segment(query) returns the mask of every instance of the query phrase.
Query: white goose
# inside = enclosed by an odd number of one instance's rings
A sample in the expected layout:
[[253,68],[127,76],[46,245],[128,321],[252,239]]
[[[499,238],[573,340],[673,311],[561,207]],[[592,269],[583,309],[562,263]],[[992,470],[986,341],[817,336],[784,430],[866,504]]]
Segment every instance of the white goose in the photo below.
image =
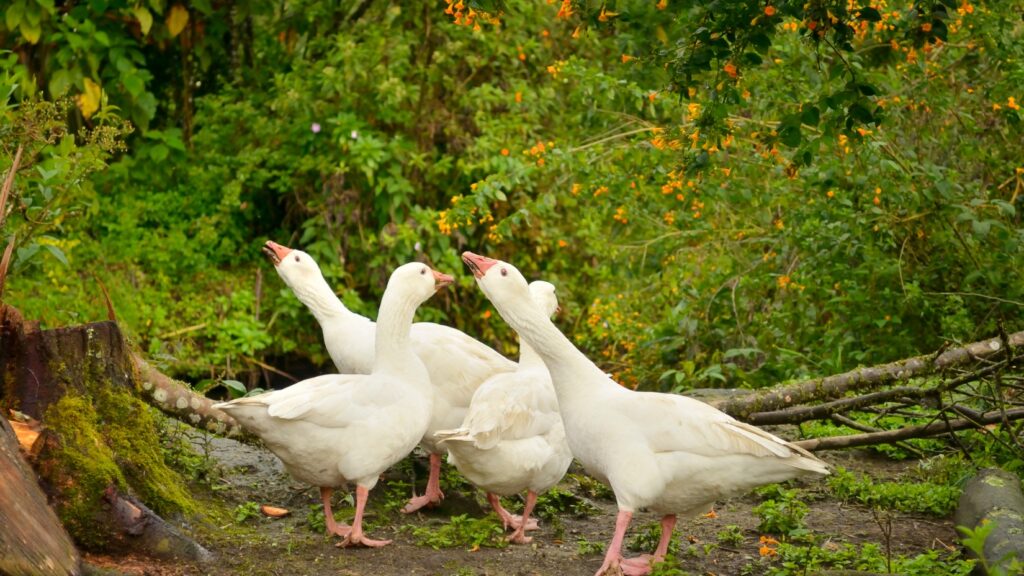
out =
[[[828,474],[827,466],[807,451],[734,418],[698,400],[672,394],[636,392],[620,386],[582,354],[531,301],[527,283],[515,266],[465,251],[463,259],[475,275],[478,284],[503,317],[531,347],[539,353],[551,373],[570,448],[589,473],[612,487],[619,508],[614,535],[598,575],[620,571],[628,575],[649,574],[652,562],[661,561],[666,553],[677,514],[692,515],[708,510],[714,501],[740,494],[762,484],[787,480],[798,476]],[[654,555],[624,560],[620,550],[633,513],[641,507],[663,514],[661,539]]]
[[[443,449],[436,444],[435,431],[455,428],[461,425],[475,390],[488,378],[498,373],[515,371],[517,365],[486,345],[452,327],[431,323],[418,322],[412,325],[411,336],[413,349],[426,366],[435,391],[432,416],[421,444],[429,453],[430,467],[425,493],[411,498],[402,511],[409,514],[423,507],[438,504],[443,498],[439,480]],[[274,265],[277,272],[294,293],[312,312],[321,326],[326,347],[340,373],[369,373],[374,362],[374,322],[347,309],[327,283],[315,261],[308,254],[268,241],[262,249]]]
[[[507,528],[511,526],[516,529],[509,538],[511,542],[525,544],[533,540],[525,535],[525,531],[537,527],[529,518],[538,496],[556,484],[564,475],[572,460],[551,379],[541,358],[525,341],[521,341],[519,365],[517,372],[494,375],[477,389],[462,427],[449,431],[440,431],[435,434],[449,451],[449,461],[476,486],[487,491],[488,500]],[[534,281],[529,287],[534,305],[549,316],[557,311],[558,305],[554,286],[548,282]],[[498,496],[518,493],[527,489],[527,496],[522,517],[513,516],[501,506]]]
[[[431,270],[426,264],[410,263],[399,267],[392,273],[381,302],[379,327],[375,336],[375,360],[370,374],[320,376],[302,381],[283,389],[214,405],[230,414],[243,426],[260,437],[268,448],[281,459],[289,473],[298,480],[320,487],[328,532],[344,537],[339,546],[359,545],[378,547],[391,542],[371,539],[363,534],[361,522],[368,494],[383,471],[410,453],[422,437],[430,420],[433,392],[426,368],[412,350],[409,334],[416,308],[438,289],[451,283],[453,277]],[[356,484],[355,518],[352,527],[334,522],[330,504],[331,489],[351,482]]]

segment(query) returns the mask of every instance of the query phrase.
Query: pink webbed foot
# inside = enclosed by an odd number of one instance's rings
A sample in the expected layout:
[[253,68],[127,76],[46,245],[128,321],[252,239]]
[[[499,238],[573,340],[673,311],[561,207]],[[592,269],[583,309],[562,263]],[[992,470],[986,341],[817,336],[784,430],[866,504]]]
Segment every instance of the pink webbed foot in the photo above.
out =
[[[518,530],[522,524],[522,516],[518,515],[511,514],[507,524],[514,529]],[[523,529],[529,531],[539,529],[539,525],[536,518],[530,518]]]
[[362,547],[377,548],[385,546],[392,543],[392,540],[376,540],[368,537],[361,533],[357,535],[350,532],[342,541],[336,544],[337,547],[344,548],[360,546]]
[[356,491],[355,514],[352,528],[342,541],[337,544],[338,547],[345,548],[353,546],[373,547],[374,548],[386,546],[392,542],[391,540],[377,540],[369,538],[363,533],[362,524],[364,512],[368,497],[369,490],[363,486],[357,484]]
[[440,476],[441,460],[440,455],[431,453],[429,457],[430,466],[428,480],[425,492],[422,496],[415,496],[409,500],[405,507],[402,508],[401,512],[407,514],[415,512],[425,507],[433,507],[439,505],[444,498],[444,495],[440,488]]
[[402,513],[409,514],[417,511],[426,507],[434,507],[440,505],[445,495],[439,490],[434,494],[429,493],[411,498],[401,510]]
[[637,576],[649,574],[653,569],[653,564],[663,560],[651,555],[647,554],[632,558],[623,558],[620,563],[624,576]]
[[344,523],[337,523],[332,527],[327,527],[326,532],[327,536],[335,535],[344,538],[348,537],[351,532],[352,528],[348,525]]

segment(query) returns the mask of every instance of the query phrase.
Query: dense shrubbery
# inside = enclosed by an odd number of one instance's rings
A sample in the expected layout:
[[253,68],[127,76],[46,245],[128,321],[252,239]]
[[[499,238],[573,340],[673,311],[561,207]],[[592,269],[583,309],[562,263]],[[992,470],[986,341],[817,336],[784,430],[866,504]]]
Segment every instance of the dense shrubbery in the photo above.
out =
[[[757,386],[891,359],[992,333],[1000,321],[1018,330],[1024,298],[1019,99],[1024,73],[1021,21],[1001,4],[939,3],[719,3],[714,18],[702,8],[652,0],[603,4],[508,2],[499,16],[444,14],[444,3],[257,3],[230,11],[207,2],[87,3],[64,11],[20,0],[0,20],[4,75],[18,87],[7,99],[2,129],[15,125],[37,86],[48,99],[77,94],[70,126],[113,126],[122,115],[139,126],[125,153],[74,191],[75,201],[88,206],[47,234],[70,265],[20,251],[6,298],[49,325],[103,316],[93,273],[105,282],[121,320],[149,353],[178,359],[179,370],[216,378],[252,370],[254,360],[296,351],[319,363],[327,360],[312,321],[259,257],[258,247],[267,237],[310,251],[352,308],[371,315],[390,268],[416,257],[449,271],[460,271],[459,252],[467,248],[502,257],[560,286],[563,329],[626,384],[665,389],[724,383]],[[512,352],[512,336],[464,275],[460,287],[420,315],[457,325]],[[22,203],[46,173],[23,170],[16,190]],[[14,153],[5,141],[0,168],[6,169]]]

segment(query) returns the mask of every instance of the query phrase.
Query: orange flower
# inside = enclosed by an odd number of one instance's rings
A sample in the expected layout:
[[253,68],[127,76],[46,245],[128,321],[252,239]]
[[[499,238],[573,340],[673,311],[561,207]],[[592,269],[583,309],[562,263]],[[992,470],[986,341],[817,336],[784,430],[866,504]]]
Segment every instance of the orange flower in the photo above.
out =
[[598,20],[602,22],[606,22],[610,19],[618,15],[618,13],[606,11],[605,6],[602,6],[599,16],[598,15]]
[[490,318],[492,314],[490,310],[485,310],[482,315],[483,319],[486,320]]
[[787,275],[782,275],[777,278],[777,284],[780,289],[785,289],[789,286],[791,282],[791,278]]
[[568,244],[565,240],[561,239],[559,239],[558,242],[558,246],[562,248],[564,248],[569,245]]
[[560,19],[569,19],[573,13],[571,0],[562,0],[561,5],[556,17]]
[[727,62],[723,68],[723,69],[730,77],[735,79],[737,76],[737,67],[731,62]]
[[501,155],[505,156],[509,156],[510,155],[510,151],[506,148],[502,148],[504,149],[501,149]]
[[776,8],[770,5],[769,5],[764,8],[764,14],[769,17],[774,16],[776,13]]
[[668,4],[668,0],[659,0],[657,4],[656,3],[656,8],[659,10],[664,10],[667,8]]
[[759,549],[759,553],[761,557],[770,556],[777,556],[777,550],[773,548],[766,546],[762,545]]
[[635,58],[631,55],[623,54],[622,53],[621,58],[622,63],[627,63],[633,59]]
[[655,91],[651,91],[648,95],[648,99],[650,102],[654,102],[657,96],[657,92]]
[[522,93],[518,91],[514,94],[514,99],[516,103],[521,103],[522,101]]
[[1018,110],[1020,109],[1020,105],[1016,102],[1015,97],[1011,96],[1008,99],[1007,103],[1007,107],[1014,110]]
[[921,25],[921,30],[926,33],[931,32],[932,28],[932,24],[930,23],[925,23]]

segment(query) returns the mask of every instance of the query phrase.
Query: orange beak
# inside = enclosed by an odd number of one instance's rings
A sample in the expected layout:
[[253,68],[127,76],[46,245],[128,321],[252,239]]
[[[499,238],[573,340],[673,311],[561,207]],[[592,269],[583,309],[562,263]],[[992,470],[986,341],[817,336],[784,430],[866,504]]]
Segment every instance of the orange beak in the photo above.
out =
[[454,278],[451,276],[432,269],[432,271],[435,281],[436,288],[439,289],[446,287],[454,282]]
[[464,251],[462,255],[463,260],[472,272],[475,278],[482,278],[489,268],[498,262],[498,261],[484,256],[478,255],[468,251]]
[[269,240],[265,244],[262,249],[263,252],[275,267],[280,264],[281,261],[285,259],[292,250],[292,249]]

